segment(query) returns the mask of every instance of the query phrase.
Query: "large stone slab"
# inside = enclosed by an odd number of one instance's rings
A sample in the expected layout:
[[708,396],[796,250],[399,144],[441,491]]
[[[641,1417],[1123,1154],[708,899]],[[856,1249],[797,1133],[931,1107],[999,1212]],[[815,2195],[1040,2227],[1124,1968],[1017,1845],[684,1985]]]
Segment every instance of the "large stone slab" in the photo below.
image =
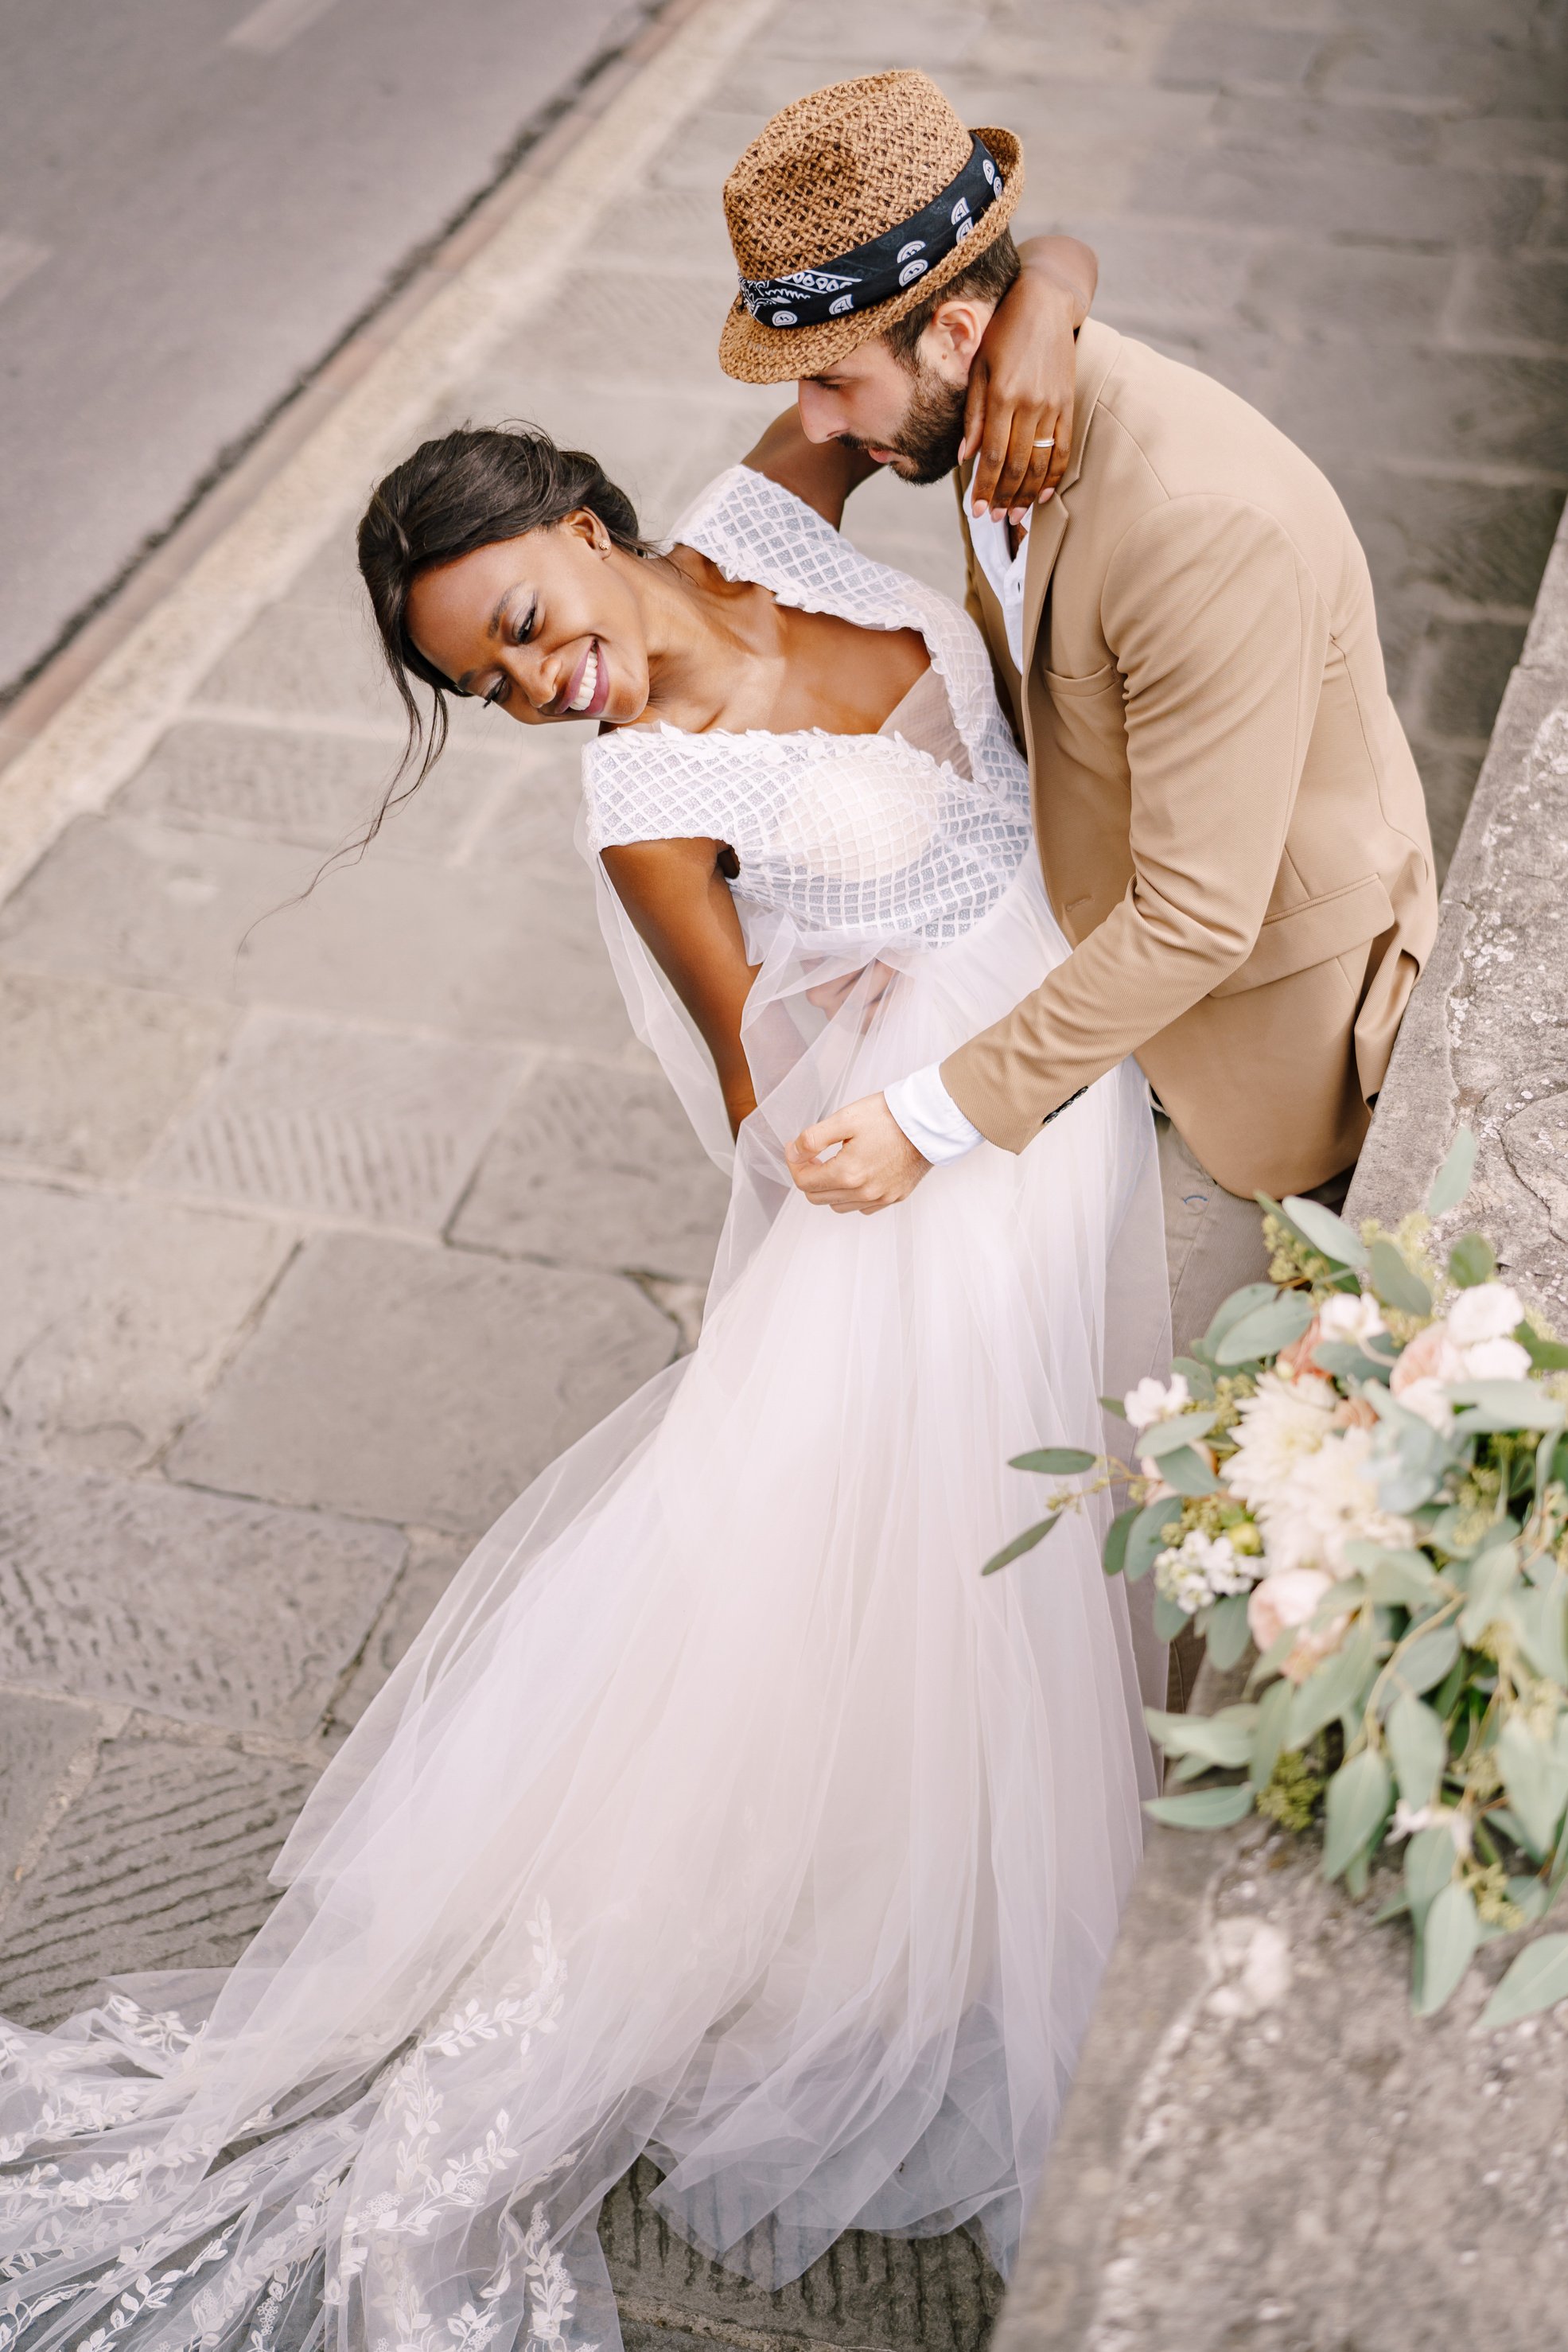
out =
[[1560,2332],[1559,2215],[1568,2190],[1568,2141],[1561,2126],[1568,2020],[1561,2011],[1481,2037],[1475,2021],[1519,1939],[1494,1946],[1439,2017],[1417,2022],[1409,2013],[1407,1932],[1367,1926],[1369,1909],[1322,1885],[1316,1853],[1257,1822],[1224,1837],[1156,1831],[1098,2007],[1068,2112],[996,2337],[996,2352],[1428,2352],[1436,2345],[1537,2352]]
[[340,1675],[356,1655],[397,1573],[405,1546],[397,1531],[169,1486],[64,1471],[16,1459],[0,1462],[0,1681],[127,1705],[194,1723],[303,1739],[315,1727]]
[[1568,1130],[1568,674],[1525,666],[1513,676],[1447,887],[1442,927],[1430,965],[1406,1017],[1352,1195],[1354,1212],[1392,1221],[1413,1202],[1414,1171],[1433,1166],[1458,1124],[1468,1121],[1481,1141],[1476,1178],[1461,1220],[1486,1227],[1508,1275],[1568,1328],[1568,1186],[1563,1178]]
[[415,1640],[467,1555],[466,1544],[421,1530],[411,1538],[408,1559],[371,1632],[353,1673],[332,1701],[327,1735],[333,1745],[351,1731]]
[[605,2200],[599,2225],[621,2311],[643,2326],[696,2328],[704,2338],[748,2346],[751,2352],[789,2352],[807,2343],[864,2348],[919,2346],[921,2352],[980,2352],[1001,2297],[1001,2283],[976,2242],[964,2231],[912,2242],[851,2231],[789,2286],[770,2293],[710,2262],[674,2234],[650,2202],[660,2175],[645,2159]]
[[228,1490],[459,1532],[480,1532],[552,1458],[674,1354],[673,1328],[632,1284],[606,1276],[557,1271],[387,1240],[340,1234],[308,1243],[282,1285],[259,1331],[237,1360],[207,1410],[169,1455],[171,1475]]
[[694,1278],[706,1277],[728,1198],[728,1183],[702,1150],[662,1074],[643,1074],[550,1063],[542,1065],[526,1085],[488,1149],[452,1229],[454,1241],[502,1254]]
[[[172,728],[114,803],[119,812],[168,824],[292,842],[327,852],[357,839],[374,816],[393,780],[402,746],[397,733],[334,733],[302,726],[260,726],[192,719]],[[418,789],[390,810],[370,854],[444,861],[457,856],[481,825],[510,768],[503,753],[454,746]]]
[[92,1988],[109,1975],[231,1966],[262,1923],[277,1896],[267,1874],[311,1785],[312,1771],[299,1763],[139,1735],[133,1730],[105,1746],[94,1778],[68,1811],[40,1861],[23,1882],[5,1916],[0,1955],[0,2013],[29,2026],[46,2027],[83,2008]]
[[475,1038],[537,1040],[595,1052],[614,1052],[631,1037],[622,1003],[599,938],[587,875],[552,871],[534,887],[517,872],[439,870],[392,858],[334,871],[304,903],[297,903],[319,869],[315,852],[126,819],[88,819],[76,823],[0,912],[0,962],[28,970],[98,977],[218,1000],[261,1000]]
[[448,1040],[395,1035],[307,1016],[262,1011],[251,1016],[215,1081],[166,1139],[147,1171],[147,1181],[180,1192],[328,1217],[438,1232],[469,1177],[527,1063],[515,1053]]
[[0,1258],[5,1267],[5,1312],[0,1320],[0,1438],[7,1447],[40,1450],[79,1465],[135,1467],[150,1460],[200,1402],[288,1256],[293,1236],[274,1225],[142,1196],[115,1197],[13,1182],[0,1186]]
[[0,971],[0,1158],[77,1175],[113,1178],[137,1167],[220,1051],[233,1023],[214,1005],[79,980]]
[[68,1802],[77,1779],[89,1769],[103,1729],[99,1710],[73,1700],[13,1690],[0,1703],[0,1913],[35,1846],[46,1840],[56,1814]]

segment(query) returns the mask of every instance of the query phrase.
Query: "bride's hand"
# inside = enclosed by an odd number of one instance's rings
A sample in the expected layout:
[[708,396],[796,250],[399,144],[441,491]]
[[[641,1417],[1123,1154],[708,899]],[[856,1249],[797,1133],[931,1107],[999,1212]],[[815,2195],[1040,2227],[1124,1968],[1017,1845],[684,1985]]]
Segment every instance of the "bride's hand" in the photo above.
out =
[[871,984],[863,1011],[867,1017],[881,1003],[894,976],[894,971],[878,961],[868,966],[814,985],[805,992],[808,1002],[831,1017],[837,1013],[862,981],[869,976]]
[[[871,1213],[906,1199],[931,1166],[896,1123],[881,1093],[856,1102],[806,1129],[785,1150],[795,1186],[816,1204],[828,1206],[840,1213]],[[841,1147],[824,1162],[820,1155],[836,1146]]]
[[1075,386],[1075,335],[1091,306],[1097,281],[1097,260],[1092,250],[1071,237],[1043,237],[1027,241],[1019,249],[1024,268],[988,324],[970,373],[960,467],[978,450],[979,456],[969,496],[971,511],[1021,520],[1031,505],[1048,500],[1063,477],[1071,454]]

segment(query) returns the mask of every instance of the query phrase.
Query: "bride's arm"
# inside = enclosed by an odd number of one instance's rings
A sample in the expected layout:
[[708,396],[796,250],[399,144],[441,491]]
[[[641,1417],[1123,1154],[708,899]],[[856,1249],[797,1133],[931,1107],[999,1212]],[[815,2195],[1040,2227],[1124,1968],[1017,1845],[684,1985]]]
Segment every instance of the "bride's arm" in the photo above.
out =
[[606,846],[601,853],[605,870],[632,924],[688,1010],[712,1055],[733,1132],[756,1106],[755,1090],[740,1037],[741,1014],[756,971],[747,961],[739,919],[720,864],[721,845],[710,839],[681,839]]

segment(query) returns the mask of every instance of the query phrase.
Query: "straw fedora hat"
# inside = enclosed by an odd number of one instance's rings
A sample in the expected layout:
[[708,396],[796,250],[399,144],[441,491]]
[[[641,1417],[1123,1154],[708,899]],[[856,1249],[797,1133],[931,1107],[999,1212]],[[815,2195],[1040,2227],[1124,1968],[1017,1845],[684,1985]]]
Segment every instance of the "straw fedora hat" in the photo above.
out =
[[1025,179],[1019,142],[1000,127],[970,131],[934,82],[918,70],[894,70],[827,87],[789,105],[772,118],[737,163],[723,186],[727,222],[743,287],[722,329],[718,356],[727,374],[759,384],[813,375],[911,310],[961,272],[1001,233],[1015,209]]

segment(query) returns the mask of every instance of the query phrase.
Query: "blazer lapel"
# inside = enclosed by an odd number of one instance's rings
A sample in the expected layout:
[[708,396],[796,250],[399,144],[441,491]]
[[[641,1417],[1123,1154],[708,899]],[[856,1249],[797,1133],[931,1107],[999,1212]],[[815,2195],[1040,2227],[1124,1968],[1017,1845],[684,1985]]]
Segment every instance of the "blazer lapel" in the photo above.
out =
[[[1080,477],[1097,399],[1120,349],[1121,336],[1091,318],[1084,322],[1078,336],[1073,441],[1067,470],[1054,497],[1045,508],[1036,508],[1030,525],[1022,625],[1023,670],[1026,678],[1033,668],[1037,641],[1051,578],[1071,515],[1066,498]],[[1024,695],[1027,730],[1029,698]]]

